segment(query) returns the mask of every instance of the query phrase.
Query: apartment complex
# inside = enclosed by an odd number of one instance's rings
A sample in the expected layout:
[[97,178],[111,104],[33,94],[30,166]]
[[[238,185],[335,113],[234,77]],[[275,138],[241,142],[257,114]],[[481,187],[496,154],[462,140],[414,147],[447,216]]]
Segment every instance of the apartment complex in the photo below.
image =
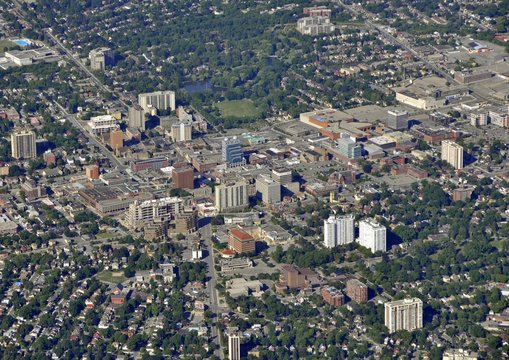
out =
[[91,131],[95,135],[99,135],[103,134],[108,133],[118,128],[118,120],[111,115],[99,115],[101,116],[91,117],[87,124]]
[[320,16],[318,17],[310,17],[302,18],[297,21],[297,31],[304,35],[311,35],[328,34],[334,31],[335,27],[330,21],[329,17]]
[[441,150],[442,151],[441,155],[441,159],[447,162],[457,170],[459,169],[463,169],[464,165],[464,155],[462,146],[452,141],[448,140],[443,140]]
[[334,287],[328,286],[330,287],[325,287],[321,289],[321,295],[324,301],[331,305],[331,306],[338,307],[344,305],[345,301],[345,299],[344,295],[341,291]]
[[240,210],[248,206],[249,202],[247,184],[245,180],[235,180],[237,181],[232,181],[215,186],[215,206],[218,212]]
[[13,132],[11,135],[11,149],[12,157],[16,159],[30,159],[36,157],[36,136],[34,132],[30,130],[20,130],[22,131]]
[[179,214],[182,210],[182,200],[177,197],[167,197],[165,198],[155,199],[143,201],[136,201],[129,205],[125,220],[127,225],[131,228],[134,229],[140,228],[147,224],[154,223],[159,223],[174,220],[177,214]]
[[344,245],[350,243],[354,241],[354,217],[351,213],[350,215],[338,216],[330,216],[328,219],[324,220],[324,246],[328,248],[332,248],[339,245]]
[[385,304],[385,325],[389,330],[390,333],[402,330],[412,331],[423,327],[423,301],[417,298],[409,298],[411,299],[406,299],[389,302]]
[[139,105],[143,108],[145,112],[149,113],[153,113],[153,110],[165,110],[170,109],[175,112],[176,106],[176,100],[174,91],[156,91],[158,92],[147,93],[143,93],[138,95],[138,101]]
[[386,252],[386,228],[382,225],[377,222],[373,219],[367,219],[359,222],[359,244],[369,249],[374,253],[378,251]]

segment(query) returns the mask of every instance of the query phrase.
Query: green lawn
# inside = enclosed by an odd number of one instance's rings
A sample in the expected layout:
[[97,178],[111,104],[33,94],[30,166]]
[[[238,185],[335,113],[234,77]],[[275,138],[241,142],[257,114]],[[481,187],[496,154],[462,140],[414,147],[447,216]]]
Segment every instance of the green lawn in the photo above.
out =
[[219,109],[223,117],[237,117],[235,118],[251,117],[255,118],[260,116],[261,111],[255,105],[251,100],[243,99],[245,100],[236,100],[224,101],[216,105]]
[[97,274],[97,278],[101,281],[111,283],[119,283],[123,282],[128,279],[124,276],[124,275],[123,271],[104,271],[102,272]]
[[5,49],[16,47],[17,45],[17,44],[11,41],[7,40],[0,40],[0,53],[4,52],[7,50]]

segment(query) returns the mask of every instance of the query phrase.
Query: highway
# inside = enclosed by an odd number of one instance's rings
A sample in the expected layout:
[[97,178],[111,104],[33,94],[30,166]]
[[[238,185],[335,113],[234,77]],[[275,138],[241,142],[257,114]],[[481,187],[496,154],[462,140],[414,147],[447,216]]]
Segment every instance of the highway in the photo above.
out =
[[202,240],[203,238],[207,247],[207,256],[205,259],[208,268],[207,271],[207,275],[210,279],[207,284],[207,286],[209,293],[210,305],[210,309],[217,317],[211,329],[211,334],[214,341],[219,345],[219,349],[216,351],[216,355],[223,359],[223,354],[221,340],[218,329],[216,323],[219,318],[219,306],[216,287],[216,277],[215,262],[213,248],[213,244],[211,240],[212,234],[211,224],[209,223],[201,228],[200,229],[200,233]]
[[88,139],[90,143],[98,147],[103,155],[110,160],[110,163],[115,166],[118,170],[122,171],[126,169],[126,166],[118,160],[116,156],[101,143],[96,139],[96,137],[86,130],[84,126],[80,123],[74,115],[68,113],[66,109],[61,105],[55,101],[55,103],[60,110],[72,124],[82,132]]

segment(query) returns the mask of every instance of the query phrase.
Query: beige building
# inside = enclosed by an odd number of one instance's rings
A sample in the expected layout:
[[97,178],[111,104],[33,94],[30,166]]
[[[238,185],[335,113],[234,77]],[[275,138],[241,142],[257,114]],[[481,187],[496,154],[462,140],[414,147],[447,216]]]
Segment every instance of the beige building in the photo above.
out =
[[92,70],[97,70],[104,71],[107,65],[111,64],[113,57],[113,52],[108,48],[100,48],[91,50],[89,54],[90,66]]
[[35,158],[37,154],[36,153],[36,136],[34,132],[30,130],[23,130],[16,132],[11,133],[11,145],[12,157],[18,159],[22,158],[25,159]]
[[236,332],[230,331],[228,334],[228,346],[229,360],[240,360],[241,358],[240,353],[240,337],[238,333]]
[[390,334],[400,330],[412,331],[423,327],[423,301],[417,298],[411,298],[389,302],[385,304],[385,325],[389,330]]
[[231,211],[243,209],[249,205],[249,201],[247,184],[245,180],[237,180],[218,185],[215,188],[215,205],[216,209],[220,212],[225,211]]
[[448,349],[450,350],[446,350],[443,354],[443,360],[476,360],[478,359],[478,355],[477,353],[462,349]]
[[177,214],[180,214],[182,210],[182,201],[177,197],[168,197],[164,198],[142,201],[136,201],[130,204],[126,214],[125,220],[128,227],[132,229],[136,229],[152,223],[159,223],[174,220]]
[[129,128],[134,129],[144,130],[146,129],[145,124],[145,112],[143,108],[142,107],[138,105],[134,105],[134,106],[129,107],[128,114],[128,124]]
[[176,106],[176,100],[174,91],[156,91],[158,92],[147,93],[143,93],[138,95],[138,101],[139,105],[143,108],[145,112],[150,113],[155,109],[158,110],[163,110],[170,109],[175,112]]
[[263,174],[256,177],[256,190],[260,197],[262,201],[266,204],[272,204],[277,203],[281,201],[281,187],[280,183],[272,179],[270,175]]
[[192,127],[191,123],[187,122],[183,122],[176,124],[172,125],[171,130],[171,136],[174,142],[177,142],[188,141],[192,140]]
[[464,165],[464,155],[462,146],[452,141],[448,140],[444,140],[442,143],[441,154],[441,159],[448,163],[456,169],[463,169]]

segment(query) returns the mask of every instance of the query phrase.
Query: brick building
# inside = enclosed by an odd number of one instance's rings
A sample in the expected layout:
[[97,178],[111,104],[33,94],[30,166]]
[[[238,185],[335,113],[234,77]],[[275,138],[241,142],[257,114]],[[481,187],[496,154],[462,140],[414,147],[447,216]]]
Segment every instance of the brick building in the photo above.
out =
[[368,287],[357,279],[352,279],[347,281],[346,287],[346,291],[347,295],[351,300],[356,302],[359,303],[364,303],[368,301]]
[[256,243],[254,238],[248,233],[240,228],[234,228],[230,230],[230,235],[228,241],[230,249],[235,250],[239,254],[252,253],[256,252]]

